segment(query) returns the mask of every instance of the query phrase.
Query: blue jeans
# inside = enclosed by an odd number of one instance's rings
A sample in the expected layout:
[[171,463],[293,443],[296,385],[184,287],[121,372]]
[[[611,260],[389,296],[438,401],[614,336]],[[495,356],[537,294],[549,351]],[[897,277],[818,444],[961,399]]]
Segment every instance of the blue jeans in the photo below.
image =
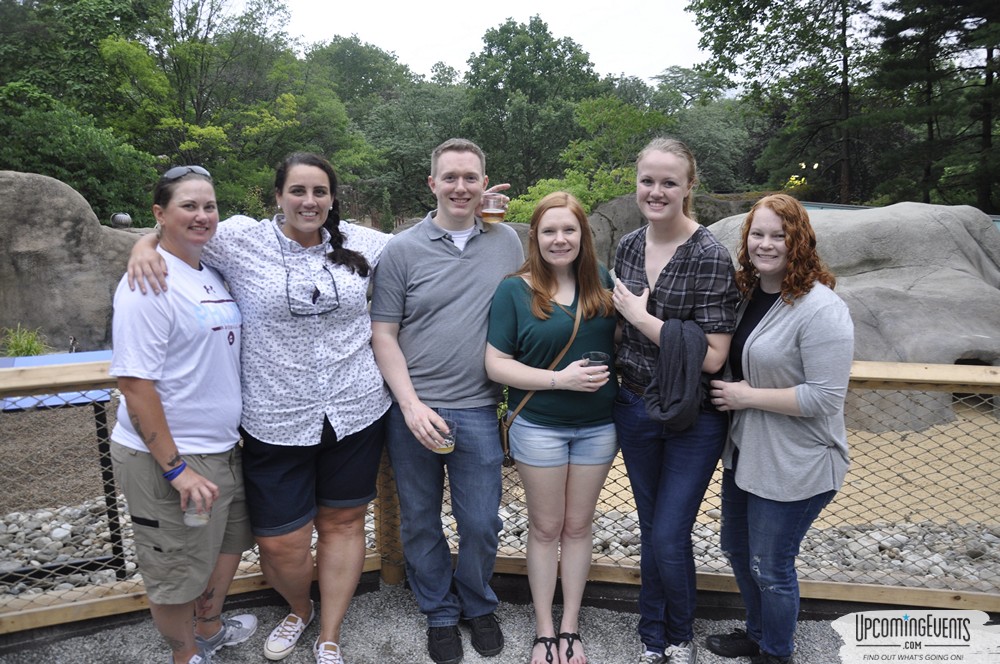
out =
[[[408,581],[422,613],[426,614],[429,628],[456,625],[461,618],[473,618],[492,613],[498,605],[498,599],[489,584],[494,569],[502,523],[498,514],[501,495],[501,473],[503,456],[499,439],[497,414],[494,406],[464,409],[435,409],[439,414],[457,422],[457,437],[454,451],[448,454],[437,454],[423,447],[412,435],[397,404],[393,404],[389,412],[386,431],[386,445],[394,472],[401,512],[401,532]],[[460,540],[456,566],[453,571],[450,550],[442,529],[441,513],[446,469],[449,480],[452,510]]]
[[735,483],[735,470],[738,459],[738,452],[731,470],[725,470],[723,476],[721,547],[730,562],[747,612],[746,629],[748,636],[757,643],[764,652],[781,657],[791,657],[794,647],[793,642],[800,602],[795,560],[806,532],[820,512],[833,498],[836,492],[832,490],[802,500],[785,502],[770,500],[744,491]]
[[669,645],[692,640],[696,593],[696,583],[691,532],[706,490],[717,465],[727,435],[728,419],[723,413],[702,410],[693,426],[682,432],[672,432],[647,416],[642,397],[622,386],[614,406],[614,419],[623,456],[637,508],[641,532],[640,588],[638,633],[645,648],[660,653]]

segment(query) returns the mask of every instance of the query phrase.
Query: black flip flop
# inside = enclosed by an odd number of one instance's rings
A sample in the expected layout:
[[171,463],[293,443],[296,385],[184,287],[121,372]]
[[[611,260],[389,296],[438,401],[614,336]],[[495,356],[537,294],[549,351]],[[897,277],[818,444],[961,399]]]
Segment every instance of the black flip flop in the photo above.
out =
[[555,661],[553,656],[552,647],[558,643],[558,639],[555,637],[537,637],[533,643],[533,647],[538,644],[543,644],[545,647],[545,659],[548,664],[551,664]]

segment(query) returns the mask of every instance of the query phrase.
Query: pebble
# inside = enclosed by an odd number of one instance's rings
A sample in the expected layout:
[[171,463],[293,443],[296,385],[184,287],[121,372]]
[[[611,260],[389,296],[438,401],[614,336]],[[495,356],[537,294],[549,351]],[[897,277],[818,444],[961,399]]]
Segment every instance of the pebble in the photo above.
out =
[[[995,592],[1000,588],[1000,527],[980,524],[936,523],[929,521],[891,523],[880,521],[869,524],[840,526],[823,529],[810,529],[802,545],[797,564],[800,578],[845,582]],[[39,568],[48,564],[107,556],[112,553],[103,497],[73,507],[9,513],[0,520],[0,575],[8,576],[22,569]],[[641,545],[637,514],[633,511],[611,510],[595,515],[593,552],[596,557],[639,559]],[[706,513],[709,521],[696,523],[692,534],[696,566],[701,571],[728,572],[728,564],[719,546],[720,514],[714,509]],[[0,594],[12,595],[115,581],[114,572],[106,570],[43,580],[21,576],[0,584]],[[503,530],[500,534],[501,548],[524,552],[529,527],[524,502],[515,501],[501,507]],[[126,520],[123,532],[127,574],[136,574],[130,521]],[[449,514],[444,521],[444,532],[453,547],[459,542],[454,518]],[[369,550],[375,547],[375,523],[371,511],[366,518],[366,542]],[[245,560],[257,561],[256,550],[245,553]]]

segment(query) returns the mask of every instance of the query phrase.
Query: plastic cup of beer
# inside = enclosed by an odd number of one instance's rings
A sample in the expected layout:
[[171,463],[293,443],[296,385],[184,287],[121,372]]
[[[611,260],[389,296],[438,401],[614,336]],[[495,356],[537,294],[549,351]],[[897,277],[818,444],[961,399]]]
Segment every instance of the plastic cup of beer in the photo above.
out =
[[498,223],[504,220],[506,212],[506,196],[496,193],[485,193],[482,199],[482,208],[481,215],[484,222],[489,223]]
[[452,452],[455,448],[455,444],[457,427],[457,423],[453,420],[447,418],[443,418],[446,426],[446,430],[438,429],[439,435],[446,441],[432,450],[439,454],[447,454]]

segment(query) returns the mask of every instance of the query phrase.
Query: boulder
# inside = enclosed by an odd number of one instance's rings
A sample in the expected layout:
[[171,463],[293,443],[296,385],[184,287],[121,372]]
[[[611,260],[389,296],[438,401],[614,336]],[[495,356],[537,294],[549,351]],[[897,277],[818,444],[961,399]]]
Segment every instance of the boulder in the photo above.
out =
[[0,217],[0,327],[40,328],[47,343],[57,351],[70,350],[71,337],[75,337],[77,350],[109,349],[111,342],[111,317],[113,293],[126,265],[128,252],[137,237],[135,233],[102,226],[84,198],[66,184],[46,176],[0,170],[0,203],[6,212]]

